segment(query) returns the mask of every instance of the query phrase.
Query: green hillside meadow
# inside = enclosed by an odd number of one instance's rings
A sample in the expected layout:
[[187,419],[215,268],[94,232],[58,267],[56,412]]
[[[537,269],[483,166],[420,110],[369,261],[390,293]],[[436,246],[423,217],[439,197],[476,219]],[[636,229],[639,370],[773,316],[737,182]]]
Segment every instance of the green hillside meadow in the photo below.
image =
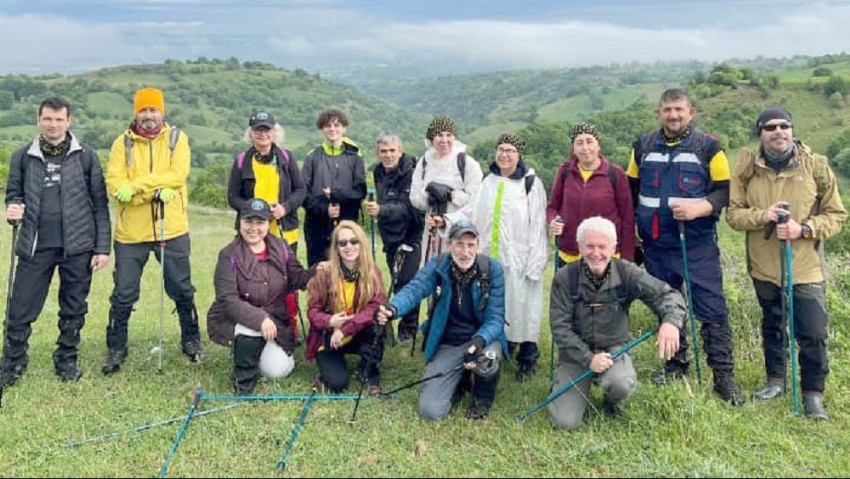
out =
[[[468,395],[443,422],[419,420],[415,387],[391,399],[364,398],[352,423],[353,400],[313,402],[288,456],[286,470],[277,469],[304,406],[304,400],[256,402],[202,402],[198,412],[235,404],[239,406],[194,418],[167,469],[169,477],[838,477],[850,475],[850,261],[844,234],[829,243],[830,375],[824,397],[830,421],[816,422],[793,416],[790,394],[770,403],[733,408],[713,395],[710,369],[703,359],[701,384],[694,367],[686,380],[658,388],[650,383],[650,372],[661,364],[652,338],[632,350],[640,384],[620,420],[601,413],[601,393],[594,387],[584,427],[572,433],[551,428],[544,410],[519,423],[514,418],[541,402],[549,393],[550,335],[546,324],[540,339],[542,354],[537,373],[526,383],[515,382],[513,364],[505,362],[495,404],[488,419],[472,422],[465,418]],[[459,136],[482,163],[489,163],[494,138],[503,131],[521,131],[535,142],[527,146],[528,159],[547,183],[565,156],[569,123],[589,118],[603,126],[603,148],[617,162],[627,157],[629,139],[655,125],[652,106],[670,78],[698,92],[699,123],[725,141],[733,164],[741,147],[755,144],[750,132],[758,111],[766,105],[783,104],[795,114],[795,132],[822,153],[850,126],[848,108],[822,93],[829,79],[812,77],[814,67],[826,64],[838,78],[850,74],[850,60],[840,56],[826,59],[730,61],[733,69],[697,63],[597,67],[567,72],[518,72],[442,79],[414,79],[380,82],[361,78],[348,87],[300,70],[287,71],[263,64],[230,60],[167,61],[162,65],[116,67],[78,76],[0,77],[0,177],[5,178],[9,151],[35,135],[35,105],[46,94],[65,94],[75,107],[73,130],[104,150],[130,119],[132,92],[145,83],[164,87],[170,117],[190,134],[193,151],[193,185],[223,187],[232,153],[238,149],[248,113],[255,108],[270,108],[286,127],[297,159],[322,138],[312,125],[319,110],[332,104],[351,110],[351,135],[367,147],[367,164],[375,161],[370,149],[375,134],[386,129],[398,130],[416,152],[430,116],[466,106]],[[157,424],[187,414],[197,392],[230,395],[231,352],[206,339],[206,313],[214,297],[212,280],[217,252],[233,238],[233,212],[196,205],[190,211],[192,270],[207,355],[200,364],[190,364],[180,351],[178,321],[171,301],[166,299],[163,375],[156,374],[160,307],[159,264],[151,259],[143,277],[141,298],[130,321],[130,357],[117,375],[102,376],[112,266],[95,274],[80,352],[83,379],[74,383],[60,382],[54,374],[51,355],[57,335],[57,277],[30,340],[30,364],[25,376],[3,394],[0,410],[0,477],[151,477],[159,474],[183,423]],[[719,232],[726,293],[735,340],[736,376],[748,397],[764,383],[759,311],[745,267],[743,236],[720,221]],[[423,353],[399,346],[387,349],[381,369],[385,391],[421,378]],[[303,361],[303,348],[298,348],[292,377],[259,383],[258,394],[309,394],[317,366]],[[12,228],[0,226],[0,291],[6,295]],[[635,337],[657,325],[644,305],[632,307],[632,332]],[[546,271],[546,311],[552,266]],[[72,448],[67,444],[92,438],[101,439]],[[780,88],[764,88],[774,75]],[[303,263],[306,255],[302,236],[299,251]],[[390,276],[379,252],[386,283]]]

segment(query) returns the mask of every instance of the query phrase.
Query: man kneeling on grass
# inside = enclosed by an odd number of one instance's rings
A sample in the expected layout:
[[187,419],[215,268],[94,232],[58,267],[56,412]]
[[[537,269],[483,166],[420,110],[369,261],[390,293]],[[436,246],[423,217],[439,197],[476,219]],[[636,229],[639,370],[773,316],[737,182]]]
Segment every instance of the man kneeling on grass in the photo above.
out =
[[478,419],[486,417],[494,401],[499,375],[499,358],[504,357],[507,347],[504,331],[505,300],[504,273],[499,262],[479,253],[479,232],[469,220],[460,220],[449,229],[449,254],[443,254],[430,260],[414,278],[394,296],[388,305],[380,307],[377,317],[380,326],[394,318],[402,318],[425,298],[432,295],[428,321],[420,328],[425,332],[424,349],[426,364],[425,377],[440,375],[423,383],[419,403],[419,413],[424,419],[437,420],[445,418],[471,381],[473,400],[467,411],[467,418]]
[[[582,259],[559,270],[554,277],[551,289],[550,314],[551,330],[559,351],[559,368],[553,390],[558,390],[588,369],[595,373],[592,380],[604,390],[603,410],[611,416],[620,416],[622,401],[632,394],[637,385],[637,377],[628,352],[612,360],[612,354],[629,342],[629,306],[636,299],[643,301],[661,320],[657,342],[660,357],[668,359],[679,349],[679,332],[685,317],[685,306],[682,296],[668,285],[652,276],[629,261],[612,258],[617,246],[616,227],[610,220],[597,216],[583,220],[577,230],[577,239]],[[589,402],[590,380],[575,385],[548,405],[549,420],[556,426],[572,430],[580,427]]]

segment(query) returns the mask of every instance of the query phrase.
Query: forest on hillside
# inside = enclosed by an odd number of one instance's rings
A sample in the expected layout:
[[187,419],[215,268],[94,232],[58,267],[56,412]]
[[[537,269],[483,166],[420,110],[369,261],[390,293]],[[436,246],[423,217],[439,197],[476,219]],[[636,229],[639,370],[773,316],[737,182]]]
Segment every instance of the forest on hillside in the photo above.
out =
[[114,138],[125,128],[131,117],[133,91],[152,84],[166,91],[167,120],[188,132],[193,153],[192,192],[194,202],[215,206],[225,206],[225,187],[233,155],[245,146],[242,139],[249,113],[257,109],[270,110],[287,130],[286,146],[300,159],[322,139],[314,124],[318,112],[332,105],[345,109],[351,118],[349,136],[362,145],[367,165],[373,164],[372,141],[383,130],[400,134],[411,154],[421,154],[425,127],[432,115],[449,113],[458,120],[458,139],[468,144],[471,153],[485,168],[492,160],[495,138],[502,132],[518,132],[527,139],[525,157],[549,189],[558,165],[569,156],[568,131],[578,120],[596,123],[601,131],[603,153],[617,164],[626,165],[632,143],[638,134],[658,128],[654,112],[658,94],[669,86],[683,86],[692,94],[699,112],[696,124],[719,138],[730,152],[754,141],[752,124],[760,109],[770,105],[784,105],[795,114],[795,131],[819,151],[827,152],[836,171],[850,177],[850,115],[847,111],[847,96],[850,91],[850,53],[781,59],[730,60],[722,63],[678,62],[614,65],[562,70],[516,71],[446,77],[391,80],[362,73],[329,75],[345,85],[302,70],[283,70],[269,64],[228,59],[167,60],[157,65],[131,65],[98,70],[80,75],[0,76],[0,179],[4,179],[10,153],[37,133],[34,120],[38,103],[44,96],[59,95],[71,100],[75,133],[105,155]]

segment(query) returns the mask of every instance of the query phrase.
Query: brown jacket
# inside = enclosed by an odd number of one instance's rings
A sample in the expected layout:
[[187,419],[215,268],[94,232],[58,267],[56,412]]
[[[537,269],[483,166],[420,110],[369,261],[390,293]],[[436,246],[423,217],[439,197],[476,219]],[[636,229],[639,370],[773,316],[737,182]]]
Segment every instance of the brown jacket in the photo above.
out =
[[[838,190],[836,178],[829,166],[826,157],[812,153],[806,145],[798,142],[796,152],[784,169],[777,173],[767,165],[760,151],[742,150],[741,157],[730,183],[730,200],[726,214],[727,222],[733,229],[746,231],[746,245],[749,274],[755,279],[782,285],[781,273],[780,246],[775,233],[768,239],[764,239],[765,223],[763,219],[764,211],[771,205],[779,201],[789,201],[791,218],[799,223],[806,223],[811,227],[813,235],[811,239],[800,238],[792,241],[792,267],[794,284],[803,284],[825,281],[823,267],[818,246],[825,239],[840,231],[847,215]],[[815,205],[818,195],[820,199],[819,208]]]
[[207,315],[208,333],[212,341],[225,346],[232,346],[235,324],[239,323],[249,328],[259,331],[266,316],[274,321],[278,330],[277,342],[288,353],[292,354],[296,345],[289,323],[289,317],[284,298],[287,293],[300,289],[305,289],[308,282],[315,273],[315,269],[305,270],[280,239],[269,235],[265,238],[268,255],[265,260],[259,260],[239,236],[219,253],[214,279],[216,297]]

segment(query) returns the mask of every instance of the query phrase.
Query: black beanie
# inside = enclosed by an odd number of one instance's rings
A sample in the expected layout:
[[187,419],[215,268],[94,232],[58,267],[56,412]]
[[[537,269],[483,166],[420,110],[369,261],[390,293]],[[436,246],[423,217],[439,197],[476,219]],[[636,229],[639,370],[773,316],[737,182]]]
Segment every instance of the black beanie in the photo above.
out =
[[789,124],[792,123],[792,118],[790,113],[783,109],[778,107],[771,107],[763,110],[758,117],[756,125],[756,135],[760,134],[762,129],[766,123],[772,120],[781,119],[787,121]]

